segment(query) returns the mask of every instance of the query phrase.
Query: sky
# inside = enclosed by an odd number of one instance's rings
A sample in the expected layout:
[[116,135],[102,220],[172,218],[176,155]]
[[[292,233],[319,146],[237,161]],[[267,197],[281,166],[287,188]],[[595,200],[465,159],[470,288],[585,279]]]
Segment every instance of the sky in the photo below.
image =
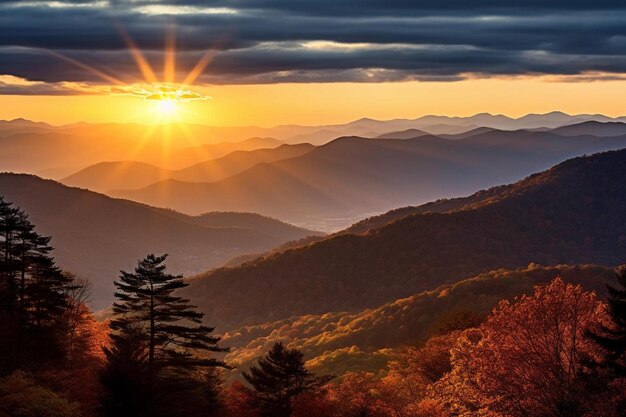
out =
[[622,1],[595,1],[423,0],[188,0],[12,1],[0,0],[0,119],[21,117],[59,124],[81,121],[100,122],[159,122],[172,119],[216,125],[322,124],[344,122],[362,117],[382,119],[416,117],[427,114],[469,115],[481,112],[501,113],[512,116],[557,110],[573,113],[602,113],[613,116],[622,115],[621,100],[626,92],[626,4]]

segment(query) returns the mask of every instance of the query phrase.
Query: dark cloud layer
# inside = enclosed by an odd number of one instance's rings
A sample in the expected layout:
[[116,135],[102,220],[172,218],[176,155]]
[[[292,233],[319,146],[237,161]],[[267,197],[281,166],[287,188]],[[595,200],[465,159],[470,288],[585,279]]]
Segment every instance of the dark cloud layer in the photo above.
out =
[[[366,82],[410,80],[458,80],[469,74],[484,76],[539,74],[561,75],[598,74],[598,79],[612,79],[626,72],[626,4],[622,1],[531,1],[485,0],[480,1],[350,0],[241,0],[86,1],[76,0],[14,2],[0,0],[0,73],[51,84],[49,91],[63,93],[53,85],[62,82],[106,82],[92,70],[69,63],[73,59],[127,81],[141,80],[141,75],[131,58],[121,32],[126,32],[145,52],[147,58],[158,70],[163,64],[163,48],[168,26],[176,25],[178,70],[182,73],[190,69],[211,48],[217,52],[199,80],[210,83],[246,83],[351,81]],[[26,90],[27,86],[4,88],[0,83],[0,92]]]

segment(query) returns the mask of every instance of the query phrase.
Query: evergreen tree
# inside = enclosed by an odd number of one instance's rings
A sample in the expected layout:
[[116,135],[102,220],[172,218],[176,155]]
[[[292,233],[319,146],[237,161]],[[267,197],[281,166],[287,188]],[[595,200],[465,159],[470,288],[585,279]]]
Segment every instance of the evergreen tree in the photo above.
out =
[[328,378],[318,378],[305,368],[302,352],[296,349],[288,349],[281,343],[275,343],[266,356],[258,360],[258,365],[251,367],[249,373],[243,373],[244,379],[256,390],[256,399],[264,417],[289,417],[292,412],[292,405],[294,398],[303,393],[314,390],[328,380]]
[[167,255],[159,256],[149,255],[139,262],[133,273],[122,271],[119,280],[115,282],[117,302],[113,306],[114,318],[110,321],[112,345],[110,349],[105,349],[106,363],[101,379],[107,391],[102,403],[104,416],[143,416],[150,417],[163,416],[174,417],[207,416],[215,407],[215,398],[211,389],[216,377],[208,381],[206,375],[215,375],[203,370],[226,365],[217,359],[209,357],[210,353],[226,351],[217,345],[221,338],[211,335],[213,328],[201,324],[203,315],[189,304],[189,300],[176,296],[173,292],[187,285],[180,275],[167,274],[165,262]]
[[614,326],[603,326],[600,332],[596,332],[592,336],[608,353],[608,359],[606,364],[610,370],[614,372],[616,377],[626,377],[626,264],[617,269],[617,286],[608,286],[609,298],[608,300],[609,310]]
[[62,343],[64,330],[64,315],[69,305],[69,299],[76,285],[72,277],[63,273],[55,264],[51,254],[50,238],[39,235],[25,213],[0,197],[0,330],[0,372],[7,372],[31,362],[38,362],[61,359],[63,355]]
[[138,263],[134,273],[122,272],[119,281],[114,282],[117,289],[115,295],[118,300],[113,306],[115,316],[110,325],[114,332],[113,340],[124,338],[130,327],[143,329],[147,337],[148,365],[152,368],[170,366],[187,368],[197,366],[218,366],[224,363],[198,354],[204,352],[220,352],[225,351],[217,346],[220,338],[210,335],[214,329],[201,324],[203,315],[190,305],[189,300],[173,295],[174,291],[187,286],[181,275],[176,276],[166,273],[166,255],[161,256],[149,255]]

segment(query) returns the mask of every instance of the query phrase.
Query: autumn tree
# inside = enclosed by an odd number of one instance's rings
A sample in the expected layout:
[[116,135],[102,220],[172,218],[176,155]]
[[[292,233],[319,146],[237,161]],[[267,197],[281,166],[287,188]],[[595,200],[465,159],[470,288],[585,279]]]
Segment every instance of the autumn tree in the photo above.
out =
[[[558,278],[546,286],[536,288],[534,295],[521,297],[514,302],[502,301],[485,323],[470,337],[461,337],[452,353],[453,370],[434,388],[441,392],[447,389],[452,398],[448,397],[449,410],[469,398],[475,402],[463,408],[474,415],[541,416],[556,416],[569,417],[589,415],[605,402],[604,383],[589,365],[603,353],[588,335],[589,330],[605,323],[608,319],[602,304],[593,293],[584,292],[581,287],[567,284]],[[604,410],[600,415],[610,415]]]
[[38,376],[40,381],[44,381],[47,386],[79,403],[81,407],[82,417],[92,416],[99,402],[100,387],[99,373],[104,363],[104,347],[108,345],[108,323],[96,320],[85,304],[77,303],[75,307],[70,309],[65,316],[68,331],[63,344],[66,358],[57,366],[44,369]]
[[202,314],[189,304],[189,300],[175,295],[175,291],[187,285],[181,276],[167,274],[165,264],[166,256],[147,255],[138,265],[132,273],[122,271],[119,281],[115,282],[117,299],[113,307],[114,316],[110,323],[112,331],[110,348],[105,349],[106,364],[101,376],[106,392],[102,403],[105,415],[118,416],[131,415],[154,416],[185,416],[206,415],[215,407],[212,374],[205,369],[226,365],[209,354],[225,351],[216,345],[221,338],[211,335],[213,329],[202,324]]
[[243,372],[244,379],[254,388],[257,401],[264,417],[287,417],[291,415],[293,402],[296,397],[302,393],[309,392],[319,387],[328,378],[321,378],[317,377],[307,370],[304,363],[303,353],[296,349],[289,349],[281,343],[275,343],[266,356],[258,360],[258,364],[250,368],[249,372]]
[[453,346],[450,350],[450,358],[451,370],[430,387],[428,397],[436,404],[442,406],[450,415],[458,417],[501,417],[487,408],[489,398],[484,394],[476,380],[472,366],[472,355],[483,337],[482,331],[474,328],[463,330],[456,339]]
[[261,417],[260,410],[257,408],[255,398],[254,392],[239,381],[234,381],[222,392],[223,414],[228,417]]

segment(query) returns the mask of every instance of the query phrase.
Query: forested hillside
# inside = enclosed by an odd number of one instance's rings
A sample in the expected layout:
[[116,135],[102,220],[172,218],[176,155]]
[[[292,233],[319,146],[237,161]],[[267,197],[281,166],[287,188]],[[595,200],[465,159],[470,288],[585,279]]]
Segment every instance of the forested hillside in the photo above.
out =
[[515,270],[497,270],[394,301],[375,308],[356,312],[332,312],[316,315],[306,315],[273,322],[242,327],[226,333],[223,340],[231,347],[231,351],[226,357],[228,362],[245,369],[252,359],[262,355],[273,343],[281,342],[305,352],[310,364],[320,373],[339,373],[362,370],[380,372],[394,356],[393,349],[404,346],[418,345],[434,334],[447,331],[457,330],[479,324],[500,301],[532,293],[535,285],[544,285],[558,276],[567,282],[581,285],[586,291],[594,291],[602,298],[607,298],[606,284],[614,281],[615,274],[612,269],[593,265],[571,266],[563,265],[551,267],[531,265]]
[[626,257],[626,183],[622,180],[626,174],[626,149],[569,160],[545,172],[534,175],[512,186],[488,193],[488,198],[476,199],[476,205],[445,213],[426,213],[409,216],[363,235],[339,235],[315,244],[286,251],[233,268],[221,269],[195,279],[187,292],[208,316],[223,329],[282,319],[295,315],[354,310],[371,307],[466,277],[498,268],[518,268],[533,262],[544,264],[597,263],[607,265],[617,265]]

